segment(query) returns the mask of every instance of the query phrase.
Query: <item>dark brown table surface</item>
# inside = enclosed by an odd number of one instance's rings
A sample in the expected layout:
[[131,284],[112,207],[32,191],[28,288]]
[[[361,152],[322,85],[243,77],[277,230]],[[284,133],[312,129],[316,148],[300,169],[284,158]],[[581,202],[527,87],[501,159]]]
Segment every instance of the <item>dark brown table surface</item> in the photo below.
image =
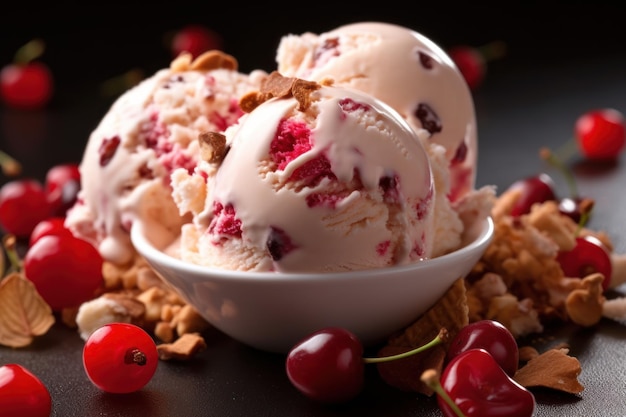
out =
[[[495,184],[500,191],[519,178],[547,170],[554,178],[562,195],[568,194],[564,178],[537,157],[541,145],[556,149],[571,138],[576,117],[593,108],[612,107],[626,113],[626,50],[616,38],[619,9],[603,10],[577,8],[546,17],[546,12],[540,9],[493,20],[493,32],[486,29],[491,22],[478,10],[472,17],[477,24],[445,30],[434,22],[395,16],[395,20],[451,45],[465,39],[475,44],[501,37],[511,45],[508,56],[491,65],[486,83],[474,93],[479,131],[479,159],[477,185]],[[284,356],[253,350],[213,330],[205,332],[208,348],[189,362],[161,362],[153,379],[142,391],[128,395],[105,395],[89,382],[82,365],[82,340],[75,331],[58,324],[28,347],[17,349],[0,347],[0,364],[21,363],[39,376],[49,389],[53,400],[53,417],[81,416],[284,416],[319,417],[342,416],[434,417],[441,415],[433,398],[398,391],[381,382],[374,368],[369,368],[363,395],[348,404],[332,407],[318,405],[301,396],[289,383],[284,372]],[[147,73],[168,63],[157,53],[150,55],[150,48],[139,52],[137,44],[119,44],[119,35],[94,37],[94,49],[81,54],[70,53],[73,41],[84,47],[87,42],[81,35],[101,33],[84,21],[63,26],[57,34],[49,21],[45,29],[57,35],[48,56],[58,70],[60,83],[53,103],[44,111],[26,113],[0,108],[0,148],[21,159],[27,175],[41,177],[52,164],[79,160],[87,137],[113,100],[99,95],[98,88],[103,79],[136,65],[147,67]],[[537,390],[537,416],[626,416],[626,326],[606,319],[594,327],[585,329],[568,325],[549,330],[543,346],[565,342],[583,366],[579,380],[586,388],[580,396]],[[615,166],[597,166],[570,159],[581,193],[597,201],[590,227],[607,230],[620,254],[626,252],[626,155],[622,155]],[[271,65],[277,38],[269,31],[265,40],[255,40],[268,51],[258,64],[250,64],[252,54],[242,61],[245,71],[256,65]],[[36,24],[26,28],[13,23],[12,44],[2,43],[1,56],[6,63],[9,49],[17,47],[30,29],[37,36]],[[385,15],[359,14],[319,21],[310,30],[329,29],[342,20],[385,19]],[[233,42],[229,45],[235,56],[248,48],[259,51],[258,46]],[[128,60],[122,65],[112,58],[114,48]],[[165,28],[161,27],[143,31],[142,41]],[[285,28],[299,33],[310,20]],[[624,285],[608,296],[626,296]],[[174,27],[183,19],[200,20],[197,15],[180,17]],[[550,34],[547,46],[535,43]],[[67,60],[74,55],[80,72]],[[238,32],[233,29],[227,36],[236,39]],[[461,23],[464,18],[454,15],[451,19]]]

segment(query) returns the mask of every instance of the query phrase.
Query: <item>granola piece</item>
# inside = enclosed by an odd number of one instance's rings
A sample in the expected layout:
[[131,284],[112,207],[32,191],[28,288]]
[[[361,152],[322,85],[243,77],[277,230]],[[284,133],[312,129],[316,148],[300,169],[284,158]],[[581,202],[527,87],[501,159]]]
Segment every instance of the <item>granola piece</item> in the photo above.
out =
[[572,291],[568,296],[566,302],[566,308],[568,315],[573,322],[579,325],[587,327],[597,324],[603,316],[603,304],[605,301],[602,284],[604,277],[601,273],[595,273],[586,277],[580,281],[580,288]]
[[120,292],[116,293],[111,292],[84,303],[79,308],[76,317],[76,322],[80,335],[83,340],[87,340],[92,333],[100,327],[106,324],[116,322],[130,323],[135,324],[141,327],[145,327],[144,318],[146,308],[143,303],[135,299],[131,293]]
[[186,333],[172,343],[163,343],[157,345],[157,350],[160,360],[188,360],[207,347],[205,340],[199,333]]

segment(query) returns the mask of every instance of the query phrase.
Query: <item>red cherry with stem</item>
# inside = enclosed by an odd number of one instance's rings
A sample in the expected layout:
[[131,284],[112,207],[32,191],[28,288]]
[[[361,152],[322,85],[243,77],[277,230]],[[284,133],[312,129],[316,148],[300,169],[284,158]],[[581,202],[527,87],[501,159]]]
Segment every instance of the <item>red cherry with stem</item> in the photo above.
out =
[[515,217],[525,214],[529,212],[533,204],[540,203],[550,200],[556,200],[555,188],[554,183],[551,177],[544,173],[538,175],[529,177],[516,181],[510,185],[507,191],[515,191],[519,194],[511,210],[510,214]]
[[38,39],[31,41],[18,50],[14,63],[4,66],[0,72],[0,94],[7,105],[16,108],[30,110],[42,108],[49,102],[53,94],[54,84],[53,77],[47,65],[38,61],[33,60],[43,53],[44,43]]
[[52,217],[43,220],[36,225],[32,232],[30,236],[29,243],[29,248],[38,240],[42,237],[48,235],[58,235],[71,237],[72,235],[71,231],[64,226],[65,218],[63,217]]
[[65,216],[67,210],[73,206],[77,199],[77,195],[81,186],[80,182],[81,178],[78,164],[72,163],[56,165],[50,168],[47,173],[44,186],[48,201],[50,205],[53,215],[58,216]]
[[510,377],[487,351],[483,349],[470,349],[454,357],[446,366],[441,376],[440,388],[446,393],[442,395],[438,387],[434,390],[438,393],[437,400],[440,409],[445,416],[454,417],[460,415],[445,400],[446,394],[453,401],[465,417],[531,417],[537,405],[533,394]]
[[28,238],[36,224],[50,215],[50,210],[44,189],[40,182],[34,179],[27,178],[10,181],[4,184],[0,189],[0,223],[6,232],[14,235],[19,238]]
[[505,44],[500,41],[495,41],[479,47],[475,47],[464,45],[459,45],[449,49],[448,54],[455,63],[457,67],[466,81],[470,89],[475,90],[483,83],[487,69],[487,62],[494,59],[498,59],[504,55],[506,48]]
[[172,40],[171,47],[174,58],[184,52],[188,52],[195,58],[205,52],[211,50],[218,50],[222,49],[222,40],[219,34],[205,26],[197,24],[190,24],[177,31]]
[[496,361],[510,377],[514,376],[519,364],[519,352],[517,343],[512,333],[501,323],[497,321],[485,319],[471,323],[462,328],[453,339],[449,346],[447,354],[447,361],[449,362],[455,357],[468,350],[476,348],[481,348],[489,352]]
[[41,380],[30,371],[24,367],[18,364],[7,364],[0,367],[0,414],[4,417],[49,417],[51,413],[52,405],[50,393]]
[[140,390],[151,380],[156,371],[159,359],[155,342],[147,332],[136,325],[125,323],[111,323],[103,326],[94,331],[88,338],[83,349],[83,363],[85,371],[92,383],[103,391],[111,393],[130,393]]
[[626,143],[626,127],[623,114],[618,111],[610,108],[596,110],[590,111],[580,116],[576,121],[574,130],[576,139],[580,149],[584,156],[590,159],[607,160],[616,159],[622,151]]
[[103,264],[103,259],[95,247],[86,241],[73,236],[48,235],[40,238],[28,249],[24,257],[24,274],[35,286],[37,290],[53,311],[59,311],[65,308],[75,307],[95,297],[96,293],[103,284],[102,268]]
[[572,250],[559,252],[557,259],[566,277],[580,277],[581,279],[592,273],[598,272],[603,274],[604,278],[602,285],[604,292],[608,289],[610,285],[612,270],[612,264],[609,252],[599,239],[590,235],[576,237],[576,244]]
[[290,381],[299,391],[312,400],[324,403],[341,403],[349,401],[357,396],[362,390],[364,383],[364,368],[365,364],[381,363],[404,358],[423,351],[437,345],[447,338],[447,333],[444,329],[429,343],[401,354],[384,357],[363,358],[363,346],[355,334],[346,329],[337,327],[328,327],[315,332],[298,342],[288,353],[286,361],[286,372]]

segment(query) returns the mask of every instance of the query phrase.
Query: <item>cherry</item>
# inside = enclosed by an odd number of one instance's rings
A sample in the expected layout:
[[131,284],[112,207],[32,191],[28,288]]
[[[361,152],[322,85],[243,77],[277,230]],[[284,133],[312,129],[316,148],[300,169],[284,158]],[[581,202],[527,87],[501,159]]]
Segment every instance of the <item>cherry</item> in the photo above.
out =
[[111,393],[129,393],[137,391],[144,387],[151,379],[156,371],[159,359],[155,342],[147,332],[136,325],[125,323],[109,323],[95,330],[88,338],[83,349],[83,363],[85,371],[92,383],[103,391]]
[[171,47],[174,58],[183,52],[188,52],[195,58],[205,52],[214,49],[222,49],[222,40],[219,34],[208,28],[202,25],[190,24],[179,30],[174,36],[172,40]]
[[40,237],[27,251],[24,257],[24,273],[27,279],[33,282],[37,290],[53,311],[59,311],[65,308],[75,307],[93,298],[103,284],[102,268],[103,264],[103,259],[97,249],[88,242],[72,235],[68,236],[52,234]]
[[576,246],[571,251],[562,251],[557,255],[557,259],[566,277],[580,277],[581,279],[592,273],[598,272],[604,274],[604,280],[602,284],[603,290],[607,290],[610,284],[612,269],[611,259],[608,251],[601,241],[590,235],[585,236],[576,236]]
[[14,235],[19,238],[28,238],[36,224],[49,216],[50,210],[44,189],[40,182],[34,179],[26,178],[7,182],[0,189],[0,223],[6,232]]
[[483,83],[487,69],[487,61],[498,58],[504,55],[505,50],[505,46],[503,42],[496,41],[478,48],[466,45],[458,45],[453,47],[448,50],[448,54],[455,63],[457,67],[466,81],[470,89],[475,90]]
[[286,372],[290,381],[298,390],[311,399],[324,403],[337,403],[346,402],[356,397],[362,390],[364,383],[364,364],[386,362],[404,358],[428,349],[444,341],[447,337],[447,332],[442,329],[438,335],[431,341],[424,345],[400,354],[383,357],[363,358],[363,347],[357,336],[347,329],[336,327],[328,327],[315,332],[298,342],[288,353],[286,361]]
[[602,160],[611,159],[616,159],[624,148],[626,141],[626,127],[623,116],[618,110],[607,108],[606,109],[592,110],[580,116],[576,121],[574,130],[576,140],[583,155],[590,159],[598,159]]
[[78,164],[71,163],[52,166],[47,172],[44,186],[48,202],[51,208],[52,214],[56,216],[65,216],[67,210],[73,206],[77,199],[77,195],[81,185],[80,182],[81,179]]
[[301,341],[289,352],[286,361],[286,370],[288,378],[295,387],[309,398],[324,403],[336,403],[348,401],[357,396],[362,390],[364,383],[363,345],[354,334],[345,329],[332,327],[324,329],[314,333]]
[[38,61],[34,61],[43,51],[44,46],[42,40],[34,40],[21,47],[16,54],[15,62],[4,66],[0,72],[0,94],[7,105],[16,108],[30,110],[44,107],[52,97],[54,86],[52,74],[46,64]]
[[24,367],[18,364],[7,364],[0,367],[0,414],[4,417],[49,417],[51,413],[52,405],[50,393],[41,380],[30,371]]
[[[465,417],[503,417],[531,417],[537,405],[533,394],[514,380],[503,370],[490,353],[483,349],[469,349],[454,357],[446,366],[441,376],[441,387],[461,411]],[[438,392],[437,402],[444,416],[455,417],[459,415],[445,400],[445,396]]]
[[51,217],[46,219],[45,219],[38,223],[33,230],[30,236],[29,243],[29,248],[38,240],[42,237],[47,235],[51,235],[72,236],[71,231],[65,227],[65,217]]
[[551,177],[544,173],[538,175],[529,177],[516,181],[510,185],[507,191],[518,190],[520,194],[515,202],[510,214],[515,217],[525,214],[529,212],[533,204],[540,203],[550,200],[556,200],[555,188],[554,183]]
[[447,361],[449,362],[456,356],[468,350],[476,348],[481,348],[489,352],[496,361],[510,377],[514,376],[519,364],[519,352],[517,343],[514,336],[504,325],[497,321],[485,319],[468,324],[460,330],[450,344],[447,354]]

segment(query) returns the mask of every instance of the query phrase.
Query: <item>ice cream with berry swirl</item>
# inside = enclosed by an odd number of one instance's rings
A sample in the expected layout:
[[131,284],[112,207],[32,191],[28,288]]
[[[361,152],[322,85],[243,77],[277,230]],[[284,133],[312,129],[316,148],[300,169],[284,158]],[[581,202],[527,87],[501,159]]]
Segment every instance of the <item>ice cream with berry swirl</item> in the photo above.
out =
[[223,131],[238,120],[243,113],[237,103],[243,94],[259,87],[261,81],[267,74],[259,69],[247,74],[237,71],[237,62],[233,57],[217,51],[210,51],[192,61],[190,55],[182,55],[171,63],[170,67],[160,70],[123,94],[117,99],[90,136],[80,166],[82,184],[77,204],[69,211],[66,224],[75,234],[92,242],[107,261],[122,264],[129,262],[135,254],[128,233],[134,220],[153,220],[151,227],[168,234],[178,234],[181,226],[187,219],[181,217],[172,199],[169,177],[173,170],[181,168],[191,172],[198,161],[197,140],[199,134],[208,131]]

